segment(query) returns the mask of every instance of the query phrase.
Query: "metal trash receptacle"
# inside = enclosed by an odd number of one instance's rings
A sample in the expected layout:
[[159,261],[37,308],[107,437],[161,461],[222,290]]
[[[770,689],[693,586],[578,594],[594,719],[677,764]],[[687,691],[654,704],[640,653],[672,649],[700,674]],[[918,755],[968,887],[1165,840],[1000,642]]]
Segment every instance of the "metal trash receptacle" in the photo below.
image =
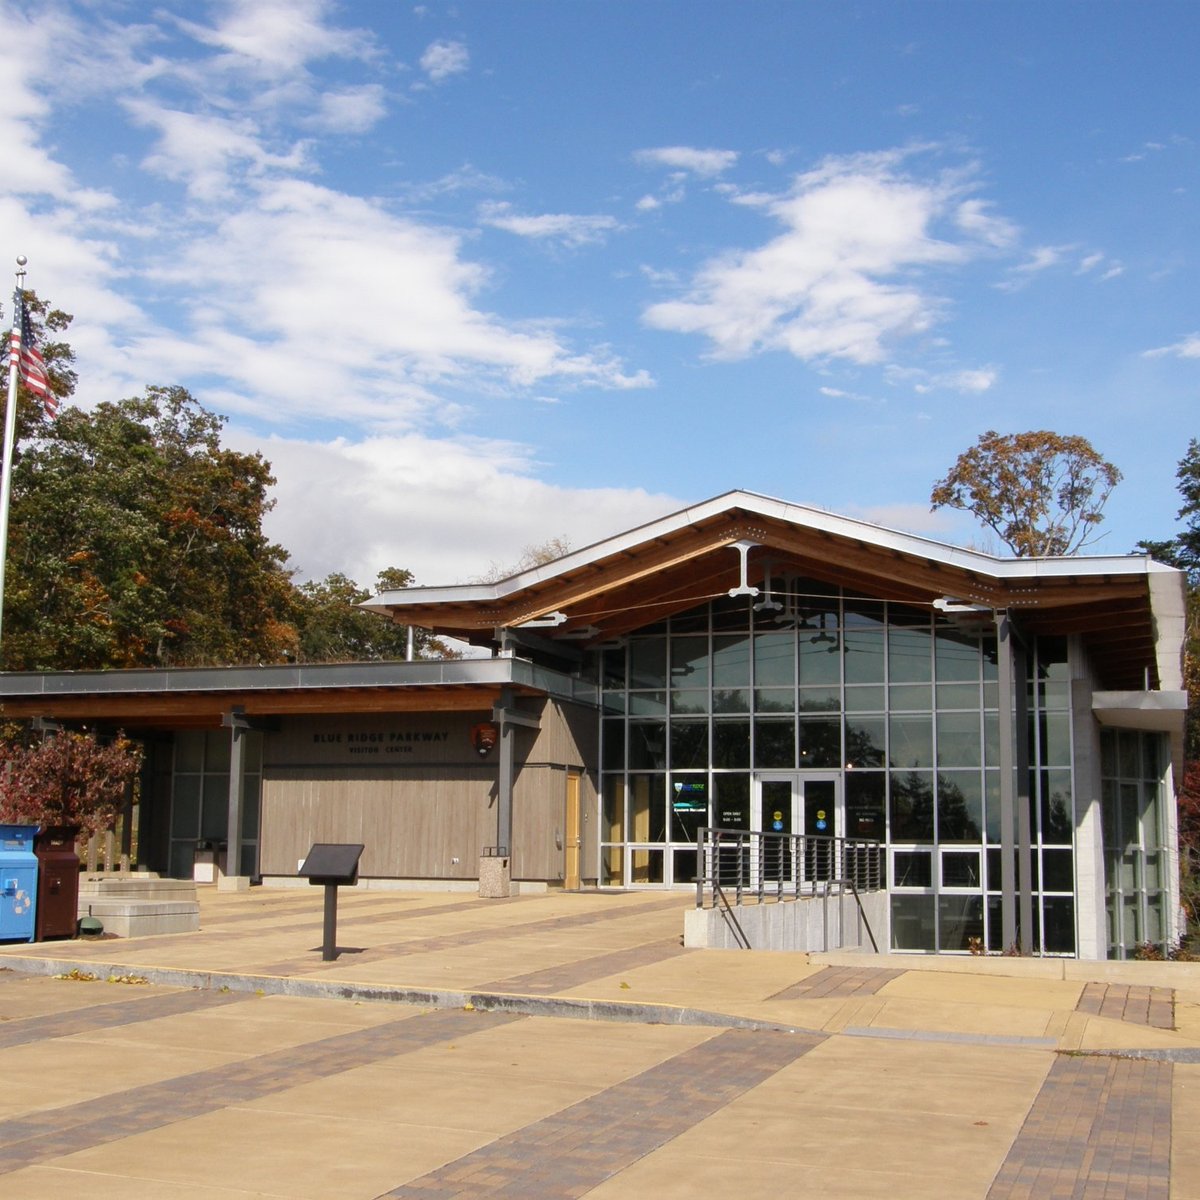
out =
[[3,824],[0,828],[0,941],[33,941],[35,933],[38,864],[33,849],[33,842],[38,826]]
[[49,826],[39,831],[34,840],[34,851],[38,866],[36,919],[35,926],[37,942],[59,937],[73,938],[77,933],[80,861],[74,847],[79,831],[79,826]]

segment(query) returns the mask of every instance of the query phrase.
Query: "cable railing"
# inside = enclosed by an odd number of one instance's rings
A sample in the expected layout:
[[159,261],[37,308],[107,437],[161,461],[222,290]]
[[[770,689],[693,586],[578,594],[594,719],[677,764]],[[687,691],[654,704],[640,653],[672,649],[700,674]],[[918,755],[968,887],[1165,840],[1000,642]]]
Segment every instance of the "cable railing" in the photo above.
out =
[[729,929],[736,945],[747,950],[752,946],[735,912],[740,905],[820,897],[822,901],[822,947],[829,948],[829,897],[852,894],[862,925],[876,953],[878,946],[861,899],[861,893],[878,891],[885,887],[882,844],[876,840],[701,827],[697,834],[697,909],[704,909],[706,892]]
[[761,903],[820,894],[834,884],[851,884],[856,892],[878,891],[884,887],[882,843],[869,839],[855,839],[821,835],[791,834],[703,827],[697,831],[696,907],[704,909],[706,892],[716,906],[722,893],[730,897],[735,907],[745,902]]

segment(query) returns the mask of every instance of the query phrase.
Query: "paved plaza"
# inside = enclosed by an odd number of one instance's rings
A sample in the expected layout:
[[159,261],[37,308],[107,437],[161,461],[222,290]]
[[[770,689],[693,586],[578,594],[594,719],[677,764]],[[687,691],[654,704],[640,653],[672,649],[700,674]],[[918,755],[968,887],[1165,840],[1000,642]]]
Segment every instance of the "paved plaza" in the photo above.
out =
[[231,894],[205,888],[197,934],[0,946],[0,1189],[5,1196],[233,1200],[254,1196],[371,1199],[376,1197],[677,1198],[700,1196],[996,1200],[1118,1197],[1200,1199],[1200,965],[683,950],[680,933],[689,897],[659,893],[542,895],[487,901],[465,893],[342,891],[336,961],[322,961],[322,889],[261,889]]

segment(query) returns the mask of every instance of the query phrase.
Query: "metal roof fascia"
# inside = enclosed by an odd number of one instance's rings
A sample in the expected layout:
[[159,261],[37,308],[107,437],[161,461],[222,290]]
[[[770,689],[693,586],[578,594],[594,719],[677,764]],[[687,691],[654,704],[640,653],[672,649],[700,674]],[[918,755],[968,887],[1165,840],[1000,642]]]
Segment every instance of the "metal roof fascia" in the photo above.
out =
[[777,519],[787,523],[854,540],[1006,581],[1043,578],[1086,577],[1109,574],[1136,575],[1175,570],[1141,555],[1099,556],[1059,556],[1051,558],[1004,558],[948,544],[815,508],[742,491],[732,491],[624,532],[494,584],[404,589],[381,593],[360,606],[380,612],[424,604],[498,602],[509,595],[605,557],[630,550],[652,538],[669,534],[740,507],[755,515]]
[[563,698],[595,703],[595,688],[592,684],[518,658],[471,659],[351,664],[276,665],[259,667],[204,668],[172,668],[83,672],[0,673],[0,700],[91,695],[219,693],[350,688],[456,686],[525,686]]

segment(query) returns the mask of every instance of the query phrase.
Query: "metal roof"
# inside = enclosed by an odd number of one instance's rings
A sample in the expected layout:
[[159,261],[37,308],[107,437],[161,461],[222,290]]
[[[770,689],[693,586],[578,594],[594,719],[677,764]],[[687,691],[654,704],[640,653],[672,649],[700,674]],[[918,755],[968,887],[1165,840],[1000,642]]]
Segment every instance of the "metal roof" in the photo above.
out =
[[496,630],[538,622],[541,638],[581,646],[617,637],[722,594],[740,582],[741,562],[729,549],[750,542],[748,583],[763,587],[773,572],[803,575],[868,595],[920,606],[951,598],[986,611],[1006,610],[1031,632],[1077,634],[1084,638],[1104,687],[1144,687],[1147,674],[1161,687],[1179,687],[1185,593],[1182,573],[1142,555],[1068,556],[1049,558],[998,557],[744,491],[731,491],[494,583],[401,589],[381,593],[363,605],[399,620],[480,644],[492,642]]

